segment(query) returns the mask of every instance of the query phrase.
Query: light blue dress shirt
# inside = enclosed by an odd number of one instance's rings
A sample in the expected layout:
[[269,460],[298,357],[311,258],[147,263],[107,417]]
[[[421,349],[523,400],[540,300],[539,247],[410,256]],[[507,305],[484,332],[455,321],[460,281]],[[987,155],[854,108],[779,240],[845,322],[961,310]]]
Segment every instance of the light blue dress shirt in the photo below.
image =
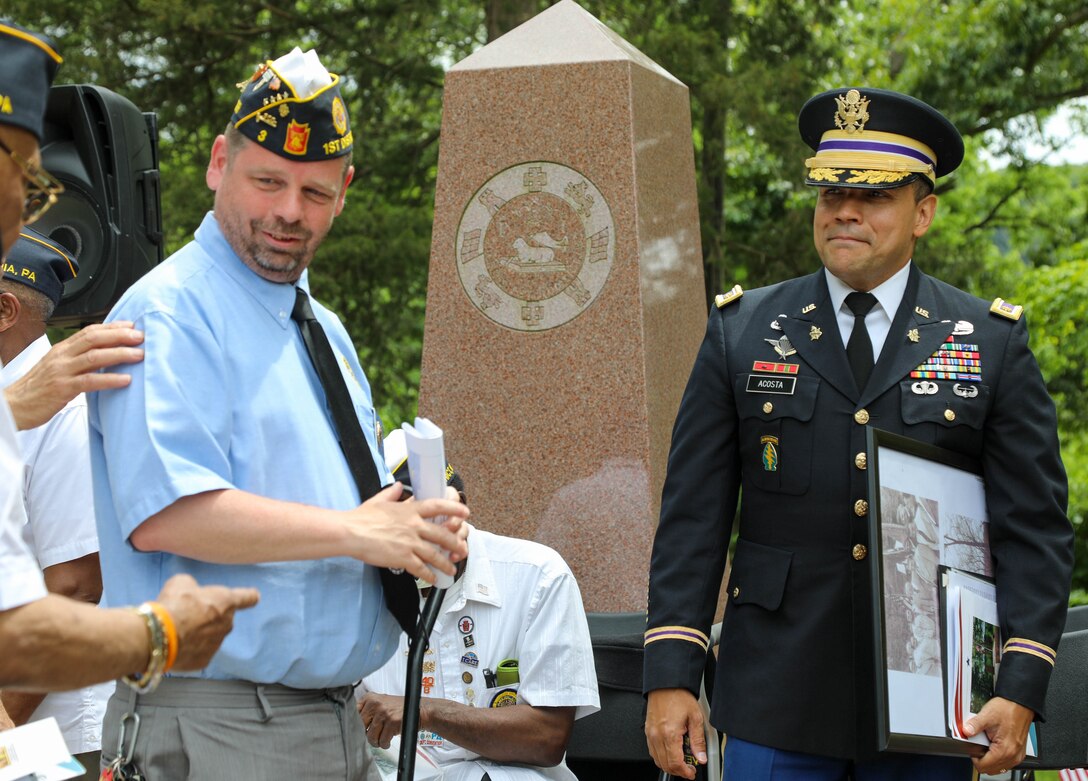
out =
[[[350,684],[380,666],[395,650],[400,628],[384,606],[378,571],[352,558],[236,565],[215,564],[162,553],[140,553],[131,546],[129,536],[143,521],[182,497],[232,487],[266,497],[345,511],[359,504],[359,495],[339,445],[324,393],[291,314],[296,295],[294,285],[269,282],[246,267],[226,241],[209,212],[191,242],[132,286],[110,313],[109,320],[131,320],[145,333],[145,360],[122,369],[133,376],[128,388],[90,394],[89,409],[95,500],[106,602],[111,605],[137,604],[156,597],[165,581],[178,572],[190,573],[199,583],[259,587],[262,599],[255,608],[237,613],[233,630],[201,676],[318,688]],[[377,447],[376,416],[368,384],[347,333],[336,316],[314,301],[313,309],[335,350],[384,485],[392,481]]]

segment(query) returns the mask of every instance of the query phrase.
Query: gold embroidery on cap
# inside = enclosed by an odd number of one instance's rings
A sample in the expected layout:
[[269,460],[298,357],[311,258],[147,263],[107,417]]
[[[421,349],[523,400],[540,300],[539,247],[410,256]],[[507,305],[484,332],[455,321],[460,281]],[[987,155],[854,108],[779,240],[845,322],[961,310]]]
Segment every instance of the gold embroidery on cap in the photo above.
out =
[[812,168],[809,173],[809,179],[815,181],[819,181],[838,182],[838,177],[845,172],[845,169],[821,168]]
[[906,171],[893,172],[889,171],[867,170],[850,170],[851,176],[845,180],[848,183],[861,183],[876,184],[894,182],[899,181],[912,175],[912,172]]
[[864,125],[869,119],[868,111],[869,99],[863,98],[858,90],[852,89],[843,96],[839,96],[835,98],[838,108],[835,117],[835,123],[837,127],[847,133],[856,133],[864,130]]

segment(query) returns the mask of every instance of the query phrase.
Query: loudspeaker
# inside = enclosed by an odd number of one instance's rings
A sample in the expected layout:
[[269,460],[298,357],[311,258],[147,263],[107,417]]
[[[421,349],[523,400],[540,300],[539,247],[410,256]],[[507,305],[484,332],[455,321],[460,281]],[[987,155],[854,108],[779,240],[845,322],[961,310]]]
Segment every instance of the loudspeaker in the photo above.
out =
[[79,275],[66,284],[61,301],[48,324],[56,326],[75,326],[101,321],[125,290],[136,280],[164,258],[156,116],[142,112],[126,98],[96,85],[58,85],[51,89],[46,110],[41,149],[42,166],[66,187],[56,204],[34,224],[34,228],[70,250],[79,262]]

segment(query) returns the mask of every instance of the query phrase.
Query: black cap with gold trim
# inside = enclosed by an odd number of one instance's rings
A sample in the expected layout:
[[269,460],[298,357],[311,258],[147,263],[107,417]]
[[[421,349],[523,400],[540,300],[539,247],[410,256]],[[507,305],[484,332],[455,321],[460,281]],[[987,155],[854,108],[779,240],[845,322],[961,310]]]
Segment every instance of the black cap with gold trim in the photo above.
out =
[[806,185],[880,189],[899,187],[923,177],[934,183],[937,178],[953,171],[962,161],[964,153],[963,141],[955,126],[938,111],[920,100],[898,92],[874,88],[846,87],[821,93],[808,100],[799,112],[798,125],[802,138],[817,154],[804,162],[808,170]]
[[40,292],[46,296],[56,305],[60,302],[64,284],[78,274],[78,263],[62,246],[30,228],[24,227],[3,262],[3,278],[20,283]]
[[32,133],[40,142],[42,138],[43,117],[50,88],[62,59],[49,39],[8,21],[0,20],[0,123],[20,127]]
[[313,50],[303,53],[298,47],[275,61],[267,61],[258,68],[249,80],[238,85],[242,93],[235,106],[231,124],[243,134],[264,148],[290,160],[301,161],[318,161],[340,157],[352,153],[353,137],[346,108],[340,93],[340,78],[326,70]]

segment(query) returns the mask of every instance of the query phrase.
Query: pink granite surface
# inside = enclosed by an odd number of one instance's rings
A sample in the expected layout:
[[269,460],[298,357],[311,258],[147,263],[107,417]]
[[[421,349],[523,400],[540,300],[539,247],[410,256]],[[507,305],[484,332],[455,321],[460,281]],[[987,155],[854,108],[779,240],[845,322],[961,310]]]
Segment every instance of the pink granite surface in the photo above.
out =
[[[587,611],[644,610],[648,564],[673,418],[706,322],[687,89],[569,0],[564,0],[451,69],[446,79],[423,353],[419,411],[447,430],[447,455],[465,478],[475,524],[497,532],[537,540],[558,549],[578,577]],[[568,174],[581,191],[509,190],[530,180],[526,163],[540,161],[552,184]],[[592,262],[592,237],[608,217],[609,257]],[[514,295],[540,298],[541,320],[525,319]],[[584,292],[545,299],[553,282],[570,279]],[[465,238],[469,228],[482,226],[480,250],[471,266]],[[585,204],[586,244],[569,215]],[[511,236],[523,236],[519,266]],[[556,217],[532,213],[554,208]]]

